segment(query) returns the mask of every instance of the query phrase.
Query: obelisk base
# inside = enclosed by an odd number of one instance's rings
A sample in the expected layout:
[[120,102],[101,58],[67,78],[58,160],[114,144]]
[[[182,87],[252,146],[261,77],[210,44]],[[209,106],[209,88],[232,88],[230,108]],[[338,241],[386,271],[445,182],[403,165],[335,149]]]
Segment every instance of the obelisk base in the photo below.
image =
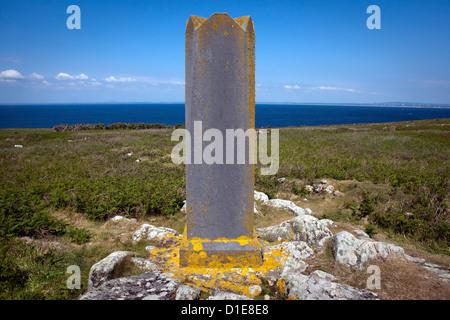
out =
[[215,240],[194,238],[195,239],[187,239],[185,236],[182,241],[179,254],[180,262],[180,267],[193,267],[222,268],[240,268],[257,267],[262,264],[262,255],[261,246],[257,238],[242,237],[235,239],[219,239]]

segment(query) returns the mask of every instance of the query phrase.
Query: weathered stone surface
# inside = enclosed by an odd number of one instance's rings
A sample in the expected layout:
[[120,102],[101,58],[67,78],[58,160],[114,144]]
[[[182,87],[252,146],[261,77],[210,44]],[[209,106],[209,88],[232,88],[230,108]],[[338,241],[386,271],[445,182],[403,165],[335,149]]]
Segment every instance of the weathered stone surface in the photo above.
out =
[[275,253],[278,255],[274,257],[277,259],[277,256],[280,256],[279,252],[284,256],[290,256],[300,260],[307,259],[314,257],[314,251],[310,248],[306,242],[302,241],[289,241],[287,242],[283,242],[279,244],[269,246],[264,249],[264,255],[272,255]]
[[264,202],[264,204],[275,207],[282,208],[283,208],[298,216],[300,215],[304,215],[306,214],[305,210],[299,207],[292,202],[292,201],[280,199],[272,199]]
[[[223,239],[253,238],[254,192],[253,193],[255,142],[256,136],[254,131],[255,119],[255,41],[253,23],[249,16],[232,19],[227,13],[215,13],[209,19],[193,16],[189,17],[186,27],[186,102],[186,129],[190,134],[189,138],[192,151],[186,158],[186,237],[180,250],[180,263],[183,267],[196,262],[199,248],[207,256],[202,259],[204,264],[248,260],[250,264],[261,263],[261,251],[258,243],[254,241],[243,246],[239,241],[230,241],[219,244],[214,240]],[[219,152],[211,163],[207,163],[202,155],[206,147],[212,148],[210,142],[202,139],[205,132],[213,132],[234,142]],[[195,239],[205,239],[203,244],[196,246],[189,242]],[[248,133],[247,139],[243,135],[239,138],[236,132]]]
[[188,285],[180,285],[177,290],[175,300],[196,300],[200,297],[201,290],[200,288]]
[[369,235],[365,232],[361,230],[357,229],[353,230],[354,234],[355,233],[357,238],[361,240],[364,240],[371,241],[371,239]]
[[133,243],[136,243],[144,239],[149,240],[159,241],[170,240],[176,238],[181,238],[181,235],[173,229],[162,227],[156,227],[152,225],[148,224],[143,224],[140,229],[136,231],[133,235]]
[[265,193],[261,192],[259,192],[255,190],[254,193],[254,200],[256,201],[260,201],[264,202],[269,200],[269,198]]
[[208,297],[208,300],[251,300],[250,298],[244,295],[237,294],[235,293],[218,290],[214,293],[214,294]]
[[315,217],[308,215],[302,215],[281,223],[280,225],[256,229],[256,232],[259,237],[267,241],[272,242],[285,240],[294,241],[305,241],[309,246],[315,250],[321,251],[324,247],[326,243],[332,236],[331,231]]
[[157,271],[151,271],[141,275],[110,280],[106,282],[82,296],[80,300],[170,300],[174,299],[177,288],[180,284],[179,280],[174,279],[172,274],[164,273]]
[[288,257],[285,261],[283,267],[281,271],[281,277],[285,277],[287,274],[291,273],[298,274],[303,272],[307,269],[308,265],[307,263],[302,260],[292,257]]
[[312,272],[311,271],[310,276],[311,276],[319,278],[325,280],[330,281],[334,281],[338,280],[335,276],[329,273],[327,273],[321,270],[316,270]]
[[320,222],[326,226],[327,228],[330,227],[336,227],[336,224],[334,223],[335,222],[329,219],[320,219]]
[[123,261],[127,257],[128,257],[134,254],[128,251],[117,251],[112,253],[105,258],[93,265],[90,270],[88,284],[88,290],[95,288],[99,286],[105,282],[111,279],[112,276],[117,265]]
[[134,257],[129,260],[134,264],[134,265],[146,271],[150,271],[158,269],[158,266],[150,261],[143,258],[138,258]]
[[392,255],[396,255],[404,258],[404,250],[400,247],[389,243],[373,241],[364,239],[362,240],[357,238],[350,233],[345,231],[343,231],[334,236],[332,244],[332,250],[336,262],[352,267],[362,268],[369,259],[386,258]]
[[[209,19],[193,16],[189,18],[186,29],[186,128],[191,134],[193,151],[189,162],[186,166],[186,199],[188,220],[187,225],[187,239],[195,237],[214,240],[222,237],[232,239],[242,236],[252,236],[252,225],[243,223],[247,218],[251,221],[253,214],[253,166],[248,160],[242,165],[234,159],[234,164],[227,164],[226,152],[222,153],[221,164],[211,165],[195,159],[195,155],[200,155],[209,142],[205,141],[196,150],[194,137],[197,131],[205,132],[210,129],[217,129],[226,137],[226,129],[240,129],[244,131],[254,127],[254,38],[253,23],[250,17],[232,19],[227,13],[214,13]],[[202,128],[197,130],[194,122],[202,122]],[[237,155],[237,142],[233,151]],[[244,149],[248,159],[248,148]]]
[[299,300],[374,300],[378,299],[376,295],[369,291],[352,287],[342,284],[336,283],[314,276],[308,276],[301,274],[289,273],[284,277],[283,286],[283,291],[287,298]]

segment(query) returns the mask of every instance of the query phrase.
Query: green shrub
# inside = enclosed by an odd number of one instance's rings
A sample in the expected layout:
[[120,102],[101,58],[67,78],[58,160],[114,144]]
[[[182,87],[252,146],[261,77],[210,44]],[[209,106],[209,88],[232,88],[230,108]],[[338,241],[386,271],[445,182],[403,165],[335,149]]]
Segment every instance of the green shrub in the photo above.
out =
[[367,224],[363,227],[365,227],[365,233],[369,235],[369,237],[371,237],[372,238],[375,234],[379,233],[376,230],[375,226],[374,226],[370,224]]

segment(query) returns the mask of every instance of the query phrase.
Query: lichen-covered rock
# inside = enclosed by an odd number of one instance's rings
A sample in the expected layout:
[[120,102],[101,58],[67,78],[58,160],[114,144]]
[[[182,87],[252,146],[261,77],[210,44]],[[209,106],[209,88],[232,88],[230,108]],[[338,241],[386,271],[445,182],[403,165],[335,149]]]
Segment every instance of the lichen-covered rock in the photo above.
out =
[[175,298],[175,293],[181,282],[173,278],[173,274],[165,273],[158,271],[151,271],[141,275],[110,280],[104,283],[100,286],[90,291],[81,297],[81,300],[171,300]]
[[178,232],[172,229],[164,227],[156,227],[152,225],[148,224],[143,224],[140,229],[136,231],[133,235],[133,240],[132,240],[134,244],[144,239],[164,242],[173,242],[178,240],[182,237]]
[[327,273],[321,270],[316,270],[312,272],[311,271],[310,276],[311,276],[315,277],[329,281],[336,281],[337,279],[335,276],[329,273]]
[[319,251],[323,250],[327,240],[329,240],[332,236],[331,231],[315,217],[308,215],[302,215],[281,223],[280,225],[256,229],[256,233],[260,238],[270,242],[281,241],[285,240],[292,241],[305,241],[312,249]]
[[303,272],[307,269],[308,265],[307,263],[302,260],[294,258],[295,257],[288,257],[285,261],[281,271],[281,277],[283,277],[290,273],[298,274]]
[[283,208],[298,216],[300,215],[304,215],[306,214],[305,210],[299,207],[292,202],[292,201],[280,199],[270,199],[272,200],[265,201],[264,204],[267,205],[280,208]]
[[378,299],[376,295],[369,291],[342,284],[336,283],[314,276],[308,276],[301,274],[289,273],[282,279],[282,288],[284,293],[287,298],[299,300],[374,300]]
[[130,259],[133,264],[138,267],[142,269],[142,270],[149,271],[158,269],[158,266],[150,261],[143,258],[138,258],[134,257]]
[[336,262],[352,267],[361,268],[369,259],[384,258],[394,255],[404,257],[404,250],[400,247],[389,243],[373,241],[369,239],[358,239],[350,233],[345,231],[343,231],[334,236],[332,244],[332,250]]
[[179,286],[176,292],[176,295],[175,300],[197,300],[199,297],[201,292],[200,288],[189,285],[183,285]]
[[218,290],[216,290],[216,291],[213,295],[209,296],[207,300],[251,300],[249,297],[235,293]]
[[134,254],[128,251],[117,251],[112,253],[105,258],[93,265],[90,270],[88,284],[88,290],[95,288],[107,281],[110,280],[114,273],[114,271],[118,264],[122,262],[125,258]]
[[300,273],[306,270],[309,265],[302,260],[314,257],[314,252],[304,241],[289,241],[263,248],[264,261],[268,261],[270,259],[274,259],[279,266],[271,271],[271,278],[277,278],[291,272],[294,273]]
[[288,242],[285,242],[267,247],[263,249],[264,251],[264,255],[273,255],[276,259],[279,257],[290,256],[301,260],[305,259],[309,259],[314,257],[314,251],[308,246],[306,242],[300,241],[292,241]]

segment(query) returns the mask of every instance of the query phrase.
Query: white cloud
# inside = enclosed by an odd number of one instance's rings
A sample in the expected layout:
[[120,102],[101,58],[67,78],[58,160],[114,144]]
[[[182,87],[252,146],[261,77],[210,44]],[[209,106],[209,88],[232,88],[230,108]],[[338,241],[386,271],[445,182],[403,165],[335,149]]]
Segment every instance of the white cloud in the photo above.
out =
[[285,85],[284,88],[289,89],[301,89],[301,87],[297,85]]
[[21,73],[17,71],[12,69],[7,69],[9,70],[5,70],[1,72],[0,73],[0,78],[5,79],[21,79],[25,77],[21,74]]
[[116,82],[133,82],[138,81],[134,78],[128,77],[121,77],[117,78],[113,76],[111,76],[107,78],[102,79],[105,81],[109,83]]
[[44,76],[40,74],[34,72],[28,77],[31,79],[36,80],[40,80],[44,79]]
[[341,91],[354,92],[358,92],[354,89],[342,88],[338,87],[324,86],[319,86],[319,87],[312,88],[315,89],[331,91]]
[[86,74],[82,73],[79,75],[75,75],[73,76],[69,74],[65,73],[59,73],[55,78],[55,79],[60,80],[87,80],[88,78],[88,76]]

